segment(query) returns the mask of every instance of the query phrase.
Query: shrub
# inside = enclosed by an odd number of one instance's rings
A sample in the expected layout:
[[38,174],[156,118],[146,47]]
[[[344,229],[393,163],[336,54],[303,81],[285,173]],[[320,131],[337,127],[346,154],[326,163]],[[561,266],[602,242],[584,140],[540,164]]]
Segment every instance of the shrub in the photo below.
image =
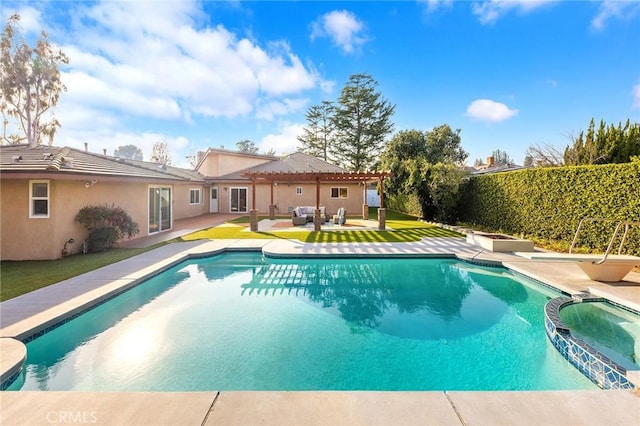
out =
[[[583,217],[599,217],[623,220],[640,221],[640,162],[634,161],[626,164],[617,164],[526,169],[518,171],[477,176],[470,178],[462,189],[463,195],[459,208],[461,221],[485,228],[515,234],[523,234],[542,239],[560,242],[568,250],[579,222]],[[581,233],[578,243],[586,249],[601,251],[605,248],[612,234],[614,224],[605,225],[591,223]],[[629,254],[640,254],[640,229],[635,225],[627,237],[623,251]]]
[[75,220],[85,226],[89,233],[87,240],[88,248],[88,252],[99,252],[114,246],[117,241],[125,237],[130,238],[139,233],[138,224],[132,220],[125,210],[117,206],[108,206],[86,206],[82,208],[76,216]]
[[386,208],[418,217],[422,217],[422,212],[420,202],[417,196],[418,195],[401,193],[394,195],[387,195],[385,192],[385,198],[384,203]]

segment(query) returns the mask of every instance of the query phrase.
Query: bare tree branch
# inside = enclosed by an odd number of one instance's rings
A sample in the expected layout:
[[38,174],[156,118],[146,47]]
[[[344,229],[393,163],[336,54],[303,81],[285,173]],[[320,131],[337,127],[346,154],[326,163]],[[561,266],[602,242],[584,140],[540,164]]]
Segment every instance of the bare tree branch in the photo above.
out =
[[540,144],[531,144],[526,151],[526,156],[531,158],[531,165],[537,167],[555,167],[564,165],[564,153],[554,146],[550,144],[538,145]]

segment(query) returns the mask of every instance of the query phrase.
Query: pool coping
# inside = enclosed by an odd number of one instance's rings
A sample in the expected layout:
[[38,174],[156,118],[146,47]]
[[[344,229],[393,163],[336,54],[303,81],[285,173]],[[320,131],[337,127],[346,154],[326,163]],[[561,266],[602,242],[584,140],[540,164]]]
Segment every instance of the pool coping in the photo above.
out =
[[[21,355],[12,356],[10,351],[5,351],[6,341],[18,341],[54,325],[59,322],[111,297],[189,258],[203,257],[230,250],[262,250],[266,256],[281,257],[355,257],[363,255],[385,257],[453,257],[483,265],[504,266],[535,280],[546,284],[568,295],[578,292],[576,286],[583,287],[582,293],[600,285],[570,271],[569,276],[576,282],[567,282],[567,269],[571,269],[565,262],[562,266],[565,280],[551,280],[543,273],[553,266],[543,262],[535,262],[506,253],[489,252],[479,247],[468,244],[463,238],[441,237],[426,239],[413,243],[334,243],[322,244],[304,243],[294,240],[220,240],[173,243],[71,279],[1,303],[2,327],[0,331],[0,371],[3,379],[14,373],[23,362],[15,360]],[[640,301],[619,299],[614,301],[628,307],[635,312],[639,311]],[[42,301],[53,293],[62,293],[64,299],[47,304]],[[640,274],[631,276],[633,286],[640,284]],[[633,405],[640,409],[640,398],[636,398]],[[20,308],[30,304],[32,312]],[[538,267],[532,270],[526,265]],[[22,317],[15,314],[20,310]],[[126,403],[127,398],[123,398],[122,403]],[[567,396],[576,392],[570,391]]]

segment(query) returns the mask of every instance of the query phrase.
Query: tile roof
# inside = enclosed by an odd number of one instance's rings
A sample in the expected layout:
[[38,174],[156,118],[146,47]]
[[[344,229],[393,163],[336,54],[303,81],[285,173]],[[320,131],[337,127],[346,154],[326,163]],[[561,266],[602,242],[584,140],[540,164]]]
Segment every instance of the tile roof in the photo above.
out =
[[0,170],[3,174],[25,172],[58,173],[62,175],[75,175],[82,174],[129,178],[142,178],[166,180],[182,180],[204,182],[204,176],[195,171],[149,162],[124,159],[84,151],[73,148],[42,145],[33,147],[23,144],[21,145],[6,145],[0,146]]
[[221,176],[212,178],[214,180],[248,180],[248,178],[240,175],[241,173],[250,172],[295,172],[299,173],[308,172],[336,172],[341,173],[346,171],[345,169],[304,153],[300,152],[296,152],[273,161],[265,163]]
[[474,169],[476,170],[470,173],[474,175],[486,174],[490,174],[504,172],[519,170],[523,169],[524,167],[519,165],[511,164],[509,165],[494,165],[478,169]]
[[261,164],[245,170],[246,171],[275,172],[345,172],[346,170],[342,168],[304,153],[300,152],[296,152],[280,159],[272,162]]

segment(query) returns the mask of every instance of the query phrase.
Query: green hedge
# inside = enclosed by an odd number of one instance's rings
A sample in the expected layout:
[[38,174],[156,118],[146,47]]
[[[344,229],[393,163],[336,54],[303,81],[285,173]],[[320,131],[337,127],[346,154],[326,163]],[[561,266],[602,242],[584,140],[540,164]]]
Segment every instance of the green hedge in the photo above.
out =
[[[568,249],[580,220],[585,217],[601,217],[625,220],[640,221],[640,160],[633,163],[547,168],[536,168],[504,173],[475,176],[469,179],[463,186],[459,215],[461,221],[487,229],[496,230],[512,234],[520,234],[559,242]],[[583,226],[578,243],[584,247],[596,251],[604,251],[614,229],[614,224],[591,224]],[[640,255],[640,227],[634,226],[624,246],[624,253]]]
[[409,215],[418,217],[422,217],[422,212],[419,200],[416,194],[405,194],[389,195],[385,194],[385,198],[384,203],[386,208],[392,210],[404,213]]

